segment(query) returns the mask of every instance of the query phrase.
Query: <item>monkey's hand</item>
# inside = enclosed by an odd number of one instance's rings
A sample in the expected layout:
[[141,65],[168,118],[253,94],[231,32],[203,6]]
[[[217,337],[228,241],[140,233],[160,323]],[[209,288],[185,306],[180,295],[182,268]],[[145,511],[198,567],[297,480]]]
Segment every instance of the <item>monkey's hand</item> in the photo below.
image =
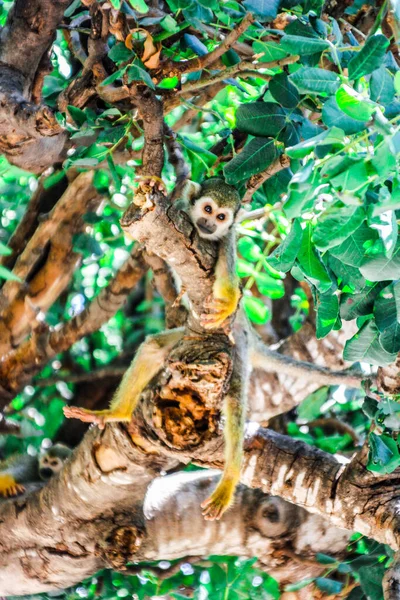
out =
[[214,287],[213,294],[205,303],[205,308],[210,312],[201,315],[200,320],[201,325],[206,329],[217,329],[223,326],[224,322],[236,311],[241,295],[240,289],[237,283],[225,282],[217,282]]
[[23,485],[17,483],[12,475],[6,473],[4,474],[0,474],[0,496],[8,497],[15,496],[26,491]]
[[209,498],[202,502],[201,506],[205,520],[220,520],[225,511],[232,505],[234,498],[234,494],[236,486],[236,482],[232,480],[222,480]]
[[93,411],[78,407],[72,406],[65,406],[63,411],[66,418],[75,418],[83,422],[96,424],[100,429],[104,429],[106,422],[113,422],[130,421],[131,416],[121,415],[112,410]]

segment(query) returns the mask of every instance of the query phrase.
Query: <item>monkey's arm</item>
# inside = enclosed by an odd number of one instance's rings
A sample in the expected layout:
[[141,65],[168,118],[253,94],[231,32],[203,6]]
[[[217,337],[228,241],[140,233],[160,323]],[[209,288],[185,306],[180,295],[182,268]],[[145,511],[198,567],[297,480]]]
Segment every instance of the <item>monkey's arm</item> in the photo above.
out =
[[180,339],[183,335],[183,328],[178,328],[148,337],[139,348],[131,364],[125,373],[121,382],[111,402],[109,410],[93,411],[73,406],[64,408],[64,415],[68,418],[76,418],[82,421],[95,423],[102,429],[107,422],[115,422],[130,421],[133,413],[141,394],[144,389],[161,368],[164,360],[170,350]]
[[368,378],[364,374],[346,370],[340,371],[332,371],[325,367],[303,361],[299,361],[290,356],[284,355],[267,347],[259,337],[254,334],[251,341],[250,360],[252,366],[263,370],[267,372],[276,372],[283,373],[296,378],[303,378],[321,385],[345,385],[349,387],[357,388],[361,387],[362,380]]
[[224,323],[236,310],[241,296],[239,284],[239,280],[236,274],[236,238],[233,226],[226,236],[221,240],[220,244],[219,253],[214,276],[215,278],[212,297],[206,302],[205,308],[210,312],[201,316],[201,323],[204,328],[209,329],[213,329],[220,328]]
[[15,455],[0,464],[0,496],[9,497],[24,492],[25,489],[23,484],[39,481],[38,462],[37,457],[26,455]]
[[241,467],[243,455],[244,426],[245,422],[247,387],[249,377],[247,348],[238,342],[234,348],[234,359],[232,375],[228,392],[224,400],[224,408],[225,422],[224,427],[225,449],[225,463],[222,477],[217,487],[210,497],[201,504],[205,520],[219,520],[225,512],[233,503],[235,490],[240,479]]

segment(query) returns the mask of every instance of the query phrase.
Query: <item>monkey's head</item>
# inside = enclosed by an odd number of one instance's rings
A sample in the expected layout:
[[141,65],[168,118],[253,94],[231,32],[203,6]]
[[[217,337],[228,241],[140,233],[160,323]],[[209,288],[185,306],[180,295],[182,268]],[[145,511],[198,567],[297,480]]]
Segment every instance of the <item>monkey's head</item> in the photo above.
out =
[[240,207],[240,198],[239,194],[235,188],[229,185],[222,179],[218,177],[213,177],[208,179],[201,185],[191,181],[187,183],[186,194],[189,201],[189,215],[200,236],[209,240],[218,240],[225,236],[230,228],[233,224],[237,213]]
[[61,470],[65,462],[71,454],[72,450],[66,446],[61,444],[56,444],[44,452],[39,458],[39,475],[42,480],[46,481]]

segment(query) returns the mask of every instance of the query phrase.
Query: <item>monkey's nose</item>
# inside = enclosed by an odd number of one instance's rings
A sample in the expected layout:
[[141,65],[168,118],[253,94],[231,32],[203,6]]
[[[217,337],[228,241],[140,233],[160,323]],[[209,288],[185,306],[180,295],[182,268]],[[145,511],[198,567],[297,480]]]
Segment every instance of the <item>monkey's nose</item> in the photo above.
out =
[[197,225],[199,229],[202,233],[208,234],[212,234],[214,233],[216,228],[215,224],[211,223],[209,223],[206,219],[202,218],[201,218],[197,221]]

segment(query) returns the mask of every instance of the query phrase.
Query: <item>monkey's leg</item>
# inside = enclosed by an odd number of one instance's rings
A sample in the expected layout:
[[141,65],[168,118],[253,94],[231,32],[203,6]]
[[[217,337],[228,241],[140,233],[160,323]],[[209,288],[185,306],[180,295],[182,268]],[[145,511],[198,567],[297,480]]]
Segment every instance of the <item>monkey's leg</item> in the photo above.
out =
[[234,231],[230,231],[223,240],[221,240],[218,259],[215,270],[215,281],[213,287],[213,296],[204,304],[209,313],[201,315],[201,325],[206,329],[216,329],[221,327],[224,323],[235,311],[240,299],[240,291],[238,279],[236,275],[236,252]]
[[226,419],[224,430],[225,444],[225,464],[222,477],[213,493],[201,505],[206,520],[219,520],[223,514],[233,503],[235,490],[240,478],[243,448],[246,396],[248,372],[245,363],[237,356],[228,393],[224,401],[224,411]]
[[164,360],[169,351],[180,339],[183,335],[183,329],[175,329],[148,338],[140,347],[134,359],[125,374],[110,404],[109,410],[93,411],[77,407],[64,407],[64,415],[68,418],[76,418],[82,421],[96,423],[101,429],[108,422],[130,421],[142,391],[161,368]]
[[16,481],[12,475],[7,473],[0,473],[0,496],[9,497],[17,495],[24,492],[25,490],[24,486],[16,482]]

